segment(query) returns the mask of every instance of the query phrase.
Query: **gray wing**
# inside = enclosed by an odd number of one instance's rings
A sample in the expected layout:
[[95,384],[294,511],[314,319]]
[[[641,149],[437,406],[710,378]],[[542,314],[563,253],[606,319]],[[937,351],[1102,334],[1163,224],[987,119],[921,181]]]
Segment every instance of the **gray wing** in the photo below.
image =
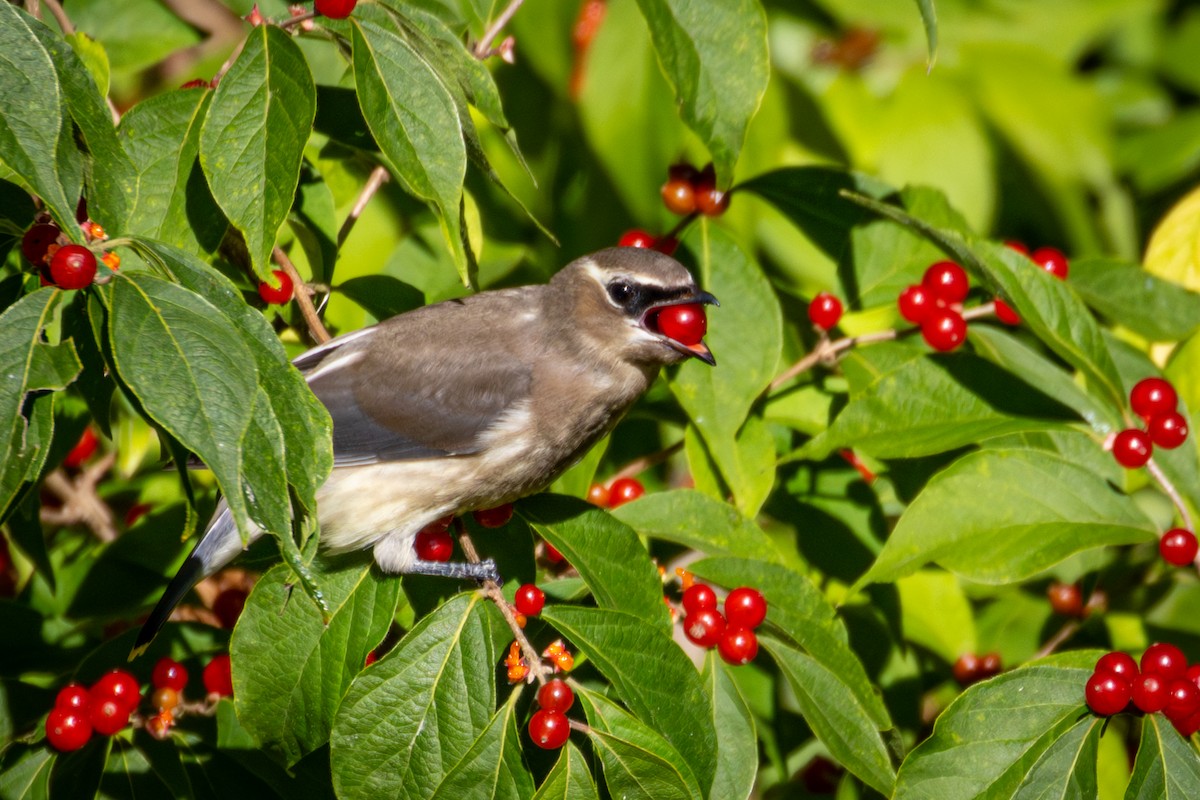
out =
[[298,358],[294,364],[305,372],[312,391],[331,412],[335,466],[365,465],[379,462],[478,453],[482,435],[509,410],[529,397],[533,372],[528,301],[517,292],[488,293],[427,307],[395,317],[376,326],[338,338]]

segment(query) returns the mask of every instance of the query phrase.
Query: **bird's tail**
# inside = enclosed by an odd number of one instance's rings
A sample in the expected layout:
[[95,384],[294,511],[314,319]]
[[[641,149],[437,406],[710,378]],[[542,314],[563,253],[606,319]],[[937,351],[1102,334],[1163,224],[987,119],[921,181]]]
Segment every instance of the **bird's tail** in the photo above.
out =
[[149,646],[168,619],[176,606],[199,581],[212,574],[238,556],[249,543],[260,536],[262,532],[257,532],[251,536],[250,541],[243,543],[228,507],[222,498],[203,536],[167,586],[162,596],[141,628],[134,646],[129,656],[130,661],[142,654]]

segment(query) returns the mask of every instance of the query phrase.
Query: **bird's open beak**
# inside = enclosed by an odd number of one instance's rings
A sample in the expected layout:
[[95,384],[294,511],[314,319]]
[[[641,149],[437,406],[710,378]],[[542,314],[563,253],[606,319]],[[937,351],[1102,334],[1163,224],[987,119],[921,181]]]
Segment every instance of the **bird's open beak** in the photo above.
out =
[[[720,304],[716,297],[707,291],[698,291],[693,294],[682,297],[656,305],[647,311],[642,323],[656,311],[671,306],[687,304],[705,304],[719,306]],[[711,366],[716,366],[715,358],[703,340],[691,346],[675,340],[669,337],[663,336],[666,342],[673,348],[686,355],[697,358]]]

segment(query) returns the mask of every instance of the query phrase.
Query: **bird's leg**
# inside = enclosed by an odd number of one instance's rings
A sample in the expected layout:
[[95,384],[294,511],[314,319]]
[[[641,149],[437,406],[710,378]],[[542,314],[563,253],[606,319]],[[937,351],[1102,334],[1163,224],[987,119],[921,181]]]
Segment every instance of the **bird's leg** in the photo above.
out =
[[498,586],[503,582],[494,561],[490,559],[473,561],[468,563],[456,562],[440,562],[417,559],[404,569],[406,574],[418,574],[455,579],[471,579],[483,582],[492,582]]

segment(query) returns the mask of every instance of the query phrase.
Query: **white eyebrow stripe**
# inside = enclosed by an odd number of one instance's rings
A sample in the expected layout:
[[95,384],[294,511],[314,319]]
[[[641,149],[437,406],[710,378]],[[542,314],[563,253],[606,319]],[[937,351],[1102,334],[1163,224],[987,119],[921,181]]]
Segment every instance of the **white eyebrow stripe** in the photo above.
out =
[[664,289],[677,288],[678,284],[672,283],[664,283],[655,278],[640,273],[614,272],[605,271],[593,261],[588,261],[584,268],[587,273],[602,286],[606,286],[611,279],[624,279],[636,284],[644,286],[652,286]]

